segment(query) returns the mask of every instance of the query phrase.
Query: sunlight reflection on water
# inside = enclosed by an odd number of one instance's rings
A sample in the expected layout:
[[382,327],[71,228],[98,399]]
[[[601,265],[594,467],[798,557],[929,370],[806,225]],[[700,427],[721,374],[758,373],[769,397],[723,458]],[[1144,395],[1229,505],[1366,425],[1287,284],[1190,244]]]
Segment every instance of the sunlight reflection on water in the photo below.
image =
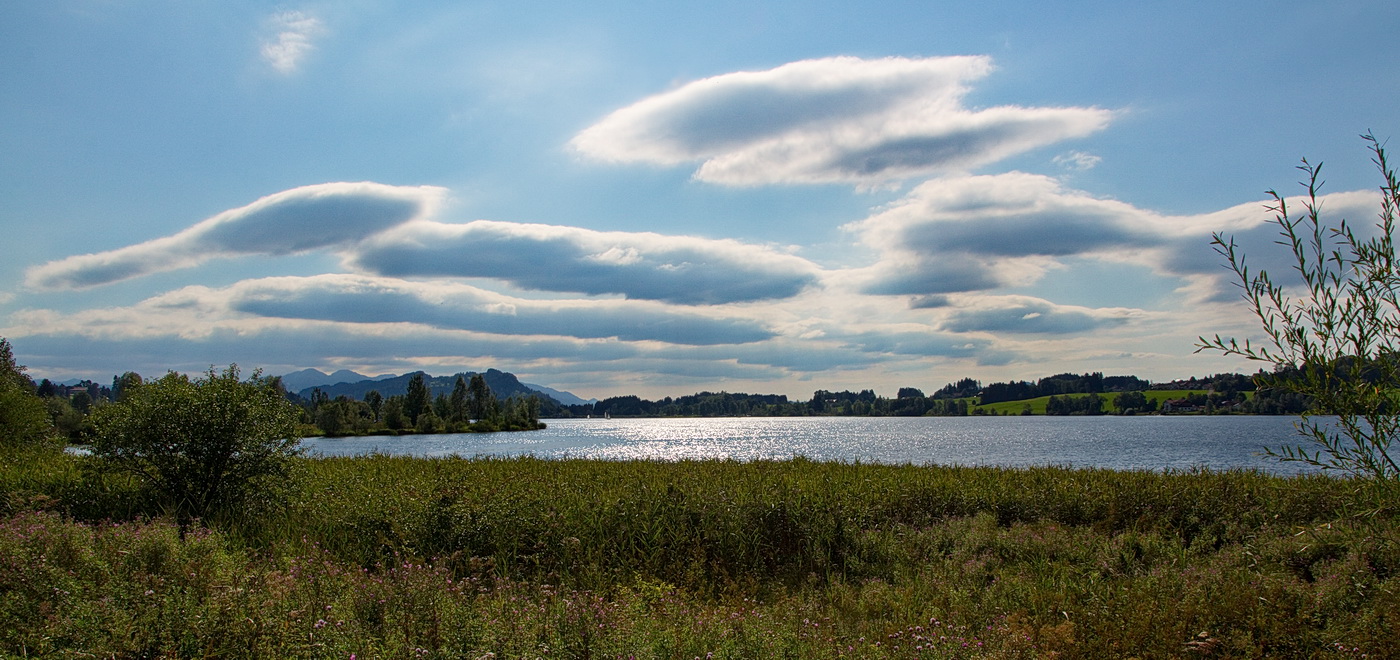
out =
[[1253,416],[1149,416],[1141,417],[792,418],[581,419],[547,420],[547,430],[519,433],[457,434],[305,440],[309,452],[324,455],[397,454],[427,456],[534,456],[544,458],[593,458],[613,460],[784,459],[801,456],[816,460],[897,464],[993,465],[1017,467],[1051,465],[1157,470],[1203,467],[1214,469],[1253,468],[1284,474],[1310,471],[1296,464],[1283,464],[1259,455],[1264,448],[1298,442],[1291,417]]

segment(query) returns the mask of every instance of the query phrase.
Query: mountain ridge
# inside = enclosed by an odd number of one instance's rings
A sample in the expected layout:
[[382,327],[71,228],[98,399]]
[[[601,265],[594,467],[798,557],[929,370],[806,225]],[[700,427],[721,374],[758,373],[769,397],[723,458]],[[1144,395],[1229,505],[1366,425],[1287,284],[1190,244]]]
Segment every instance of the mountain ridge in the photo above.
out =
[[287,391],[296,392],[317,387],[325,387],[342,383],[368,381],[376,381],[394,377],[394,374],[382,374],[378,376],[370,376],[349,370],[341,369],[329,374],[314,368],[309,368],[280,375],[284,387]]
[[[524,384],[513,374],[492,368],[483,372],[464,372],[443,376],[434,376],[421,371],[411,372],[395,376],[365,377],[359,381],[313,385],[297,389],[287,386],[287,390],[304,399],[309,399],[314,391],[319,390],[328,397],[333,399],[339,396],[360,400],[372,389],[386,397],[406,394],[408,383],[415,374],[422,374],[432,396],[450,395],[459,376],[468,381],[478,373],[482,375],[488,386],[498,399],[504,399],[514,395],[525,396],[535,395],[555,406],[586,404],[590,402],[570,393],[536,385]],[[563,395],[571,403],[563,403],[557,395]]]

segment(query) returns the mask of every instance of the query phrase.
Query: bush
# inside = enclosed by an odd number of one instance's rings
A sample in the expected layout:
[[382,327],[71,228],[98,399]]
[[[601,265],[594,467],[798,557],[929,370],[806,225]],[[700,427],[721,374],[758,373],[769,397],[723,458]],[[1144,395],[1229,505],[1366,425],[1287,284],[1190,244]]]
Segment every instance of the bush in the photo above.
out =
[[[1393,235],[1400,198],[1400,181],[1389,167],[1383,145],[1371,134],[1361,136],[1369,143],[1383,178],[1381,207],[1374,238],[1360,238],[1344,219],[1334,224],[1321,220],[1319,196],[1321,166],[1304,162],[1299,168],[1307,175],[1303,212],[1292,217],[1284,197],[1270,190],[1281,244],[1291,249],[1301,290],[1262,271],[1252,272],[1234,240],[1216,233],[1213,243],[1237,278],[1252,313],[1260,320],[1269,344],[1263,346],[1219,337],[1199,339],[1198,350],[1212,350],[1272,364],[1275,372],[1256,377],[1258,388],[1299,394],[1313,402],[1299,424],[1300,433],[1311,441],[1314,448],[1286,447],[1273,454],[1287,461],[1298,461],[1368,479],[1384,491],[1400,491],[1400,468],[1392,444],[1400,432],[1400,410],[1395,399],[1400,380],[1400,357],[1393,348],[1400,342],[1400,263],[1396,262]],[[1336,415],[1336,421],[1317,419],[1314,415]]]
[[43,402],[33,391],[33,386],[25,372],[25,368],[16,364],[9,342],[0,337],[0,445],[16,446],[38,444],[52,437],[51,419]]
[[100,408],[94,413],[92,453],[101,469],[128,473],[143,481],[183,522],[240,507],[267,503],[289,477],[293,458],[299,452],[297,430],[300,410],[285,400],[274,379],[263,379],[258,372],[246,382],[240,380],[237,364],[220,373],[211,369],[203,378],[193,379],[173,372],[128,392],[122,401]]

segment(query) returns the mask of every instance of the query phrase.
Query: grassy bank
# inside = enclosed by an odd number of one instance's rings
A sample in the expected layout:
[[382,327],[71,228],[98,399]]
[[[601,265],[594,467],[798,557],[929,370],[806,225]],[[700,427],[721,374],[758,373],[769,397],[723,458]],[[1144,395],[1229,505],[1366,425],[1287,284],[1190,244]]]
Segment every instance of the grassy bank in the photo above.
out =
[[21,655],[337,657],[707,657],[1161,657],[1201,653],[1222,657],[1391,656],[1400,615],[1400,527],[1393,518],[1354,519],[1368,504],[1351,483],[1318,477],[1280,478],[1248,473],[1163,474],[1051,468],[1015,469],[856,465],[811,462],[635,462],[370,458],[305,459],[287,508],[226,518],[183,535],[126,483],[84,476],[77,457],[31,453],[6,455],[0,471],[6,517],[0,531],[0,652]]

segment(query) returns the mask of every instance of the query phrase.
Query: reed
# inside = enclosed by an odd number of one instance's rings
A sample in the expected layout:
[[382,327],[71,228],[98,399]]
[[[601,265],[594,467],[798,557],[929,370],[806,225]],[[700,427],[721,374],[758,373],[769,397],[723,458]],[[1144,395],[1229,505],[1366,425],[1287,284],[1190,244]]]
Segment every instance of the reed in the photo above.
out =
[[1390,518],[1353,519],[1358,483],[1322,477],[1275,477],[1252,472],[1148,473],[1051,467],[1027,469],[871,465],[808,461],[617,462],[573,460],[372,457],[303,459],[287,507],[271,517],[224,518],[185,535],[126,484],[89,482],[78,458],[51,454],[36,460],[0,463],[6,506],[0,546],[0,652],[17,656],[84,652],[102,656],[355,657],[846,657],[1124,657],[1203,653],[1241,657],[1388,654],[1400,612],[1400,525]]

